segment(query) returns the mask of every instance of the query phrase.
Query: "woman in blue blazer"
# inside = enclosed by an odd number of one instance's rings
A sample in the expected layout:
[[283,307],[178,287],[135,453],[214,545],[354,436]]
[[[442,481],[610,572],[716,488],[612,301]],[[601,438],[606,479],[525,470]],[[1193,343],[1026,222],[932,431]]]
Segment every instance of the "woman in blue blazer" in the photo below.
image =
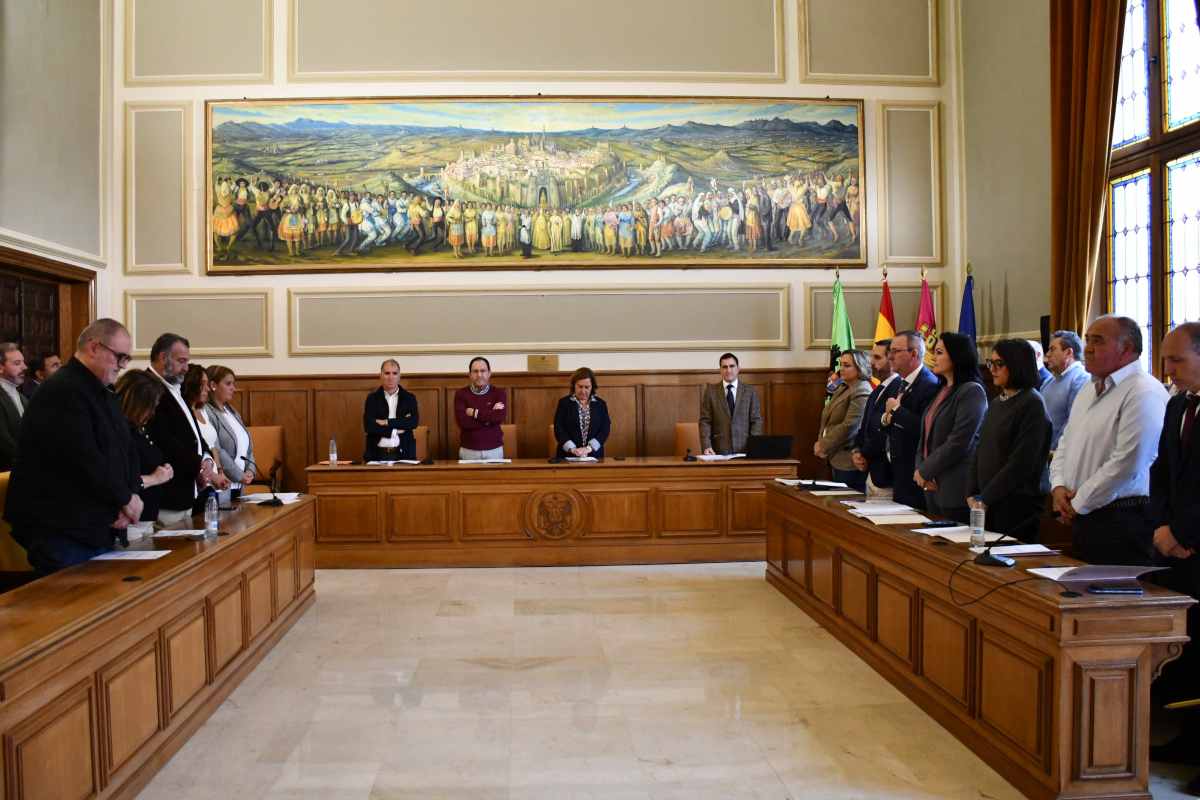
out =
[[590,455],[598,459],[604,458],[604,445],[610,433],[610,419],[605,402],[595,394],[598,387],[594,373],[590,368],[582,367],[573,373],[570,380],[571,393],[559,400],[554,418],[554,431],[557,444],[556,457],[581,457]]

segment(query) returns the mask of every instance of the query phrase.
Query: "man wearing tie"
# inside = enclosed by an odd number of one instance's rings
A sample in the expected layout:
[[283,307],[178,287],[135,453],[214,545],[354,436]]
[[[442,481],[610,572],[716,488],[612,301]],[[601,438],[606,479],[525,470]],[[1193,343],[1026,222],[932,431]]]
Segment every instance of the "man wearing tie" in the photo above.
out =
[[701,399],[699,419],[700,446],[705,455],[744,452],[748,435],[761,435],[763,430],[763,420],[760,401],[753,387],[742,385],[738,379],[739,361],[733,353],[724,353],[719,360],[722,381],[706,387]]
[[[1150,497],[1149,516],[1155,550],[1160,562],[1171,566],[1163,582],[1171,589],[1200,598],[1200,513],[1200,425],[1196,422],[1200,403],[1200,322],[1180,324],[1164,338],[1161,349],[1164,376],[1172,379],[1178,392],[1167,404],[1163,428],[1159,440],[1157,457],[1150,469]],[[1200,613],[1194,605],[1188,612],[1188,633],[1190,640],[1178,661],[1168,665],[1162,681],[1163,700],[1179,700],[1195,697],[1194,678],[1200,655]],[[1151,748],[1154,759],[1178,763],[1197,763],[1200,758],[1200,721],[1194,711],[1187,714],[1182,735],[1165,746]],[[1188,784],[1187,792],[1194,795],[1200,790],[1200,777]]]
[[925,344],[923,336],[915,331],[903,331],[891,340],[888,359],[899,378],[897,393],[885,401],[881,421],[882,428],[886,431],[886,454],[892,465],[893,479],[893,498],[896,502],[919,509],[925,509],[925,492],[916,486],[913,477],[917,447],[920,441],[922,420],[927,409],[939,389],[939,381],[924,364]]
[[867,494],[871,497],[891,497],[893,481],[892,465],[887,456],[887,434],[882,425],[882,414],[886,401],[897,394],[901,382],[898,375],[893,371],[889,357],[891,338],[876,342],[871,354],[872,375],[879,382],[868,398],[861,426],[855,436],[852,458],[855,467],[860,471],[868,473],[867,484]]

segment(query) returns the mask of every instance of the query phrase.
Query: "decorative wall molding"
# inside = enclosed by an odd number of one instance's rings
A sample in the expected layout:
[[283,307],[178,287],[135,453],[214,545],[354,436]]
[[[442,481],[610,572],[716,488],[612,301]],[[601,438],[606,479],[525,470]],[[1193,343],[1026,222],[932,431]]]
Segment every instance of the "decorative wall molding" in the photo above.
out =
[[[805,284],[805,310],[804,350],[828,350],[832,344],[830,337],[832,312],[832,283]],[[870,350],[874,341],[873,337],[881,292],[881,284],[842,284],[855,336],[855,347]],[[910,328],[915,320],[921,285],[920,281],[889,281],[898,331]],[[946,320],[943,283],[930,280],[929,284],[940,331]],[[864,302],[871,308],[868,321],[860,314],[856,322],[855,307]],[[818,313],[818,299],[830,310],[822,315]],[[906,314],[911,303],[913,311]]]
[[[191,102],[127,102],[125,117],[125,190],[124,203],[125,227],[124,269],[126,274],[148,275],[153,274],[188,274],[192,272],[189,239],[191,213],[189,203],[193,193],[193,186],[191,165],[193,157],[192,140],[193,106]],[[177,112],[180,117],[180,158],[177,166],[180,172],[180,217],[178,222],[180,262],[176,263],[139,263],[137,255],[137,224],[136,215],[138,198],[136,190],[137,174],[137,118],[139,114]]]
[[[774,285],[705,285],[682,287],[654,286],[489,288],[351,289],[291,289],[288,301],[289,355],[347,355],[384,353],[547,352],[736,349],[786,349],[790,347],[789,287]],[[627,339],[612,338],[625,332]]]
[[[245,357],[273,355],[273,291],[267,287],[257,289],[161,290],[129,290],[125,292],[125,325],[130,331],[133,342],[133,354],[137,357],[147,357],[155,337],[168,330],[183,335],[191,341],[192,357]],[[239,342],[233,338],[247,332],[248,337]]]
[[299,32],[300,20],[299,0],[287,0],[288,70],[287,79],[292,82],[414,81],[503,81],[556,80],[671,81],[704,83],[717,82],[783,82],[785,78],[786,51],[783,0],[772,0],[774,8],[774,34],[772,38],[775,50],[772,70],[759,72],[731,72],[688,70],[492,70],[477,69],[455,70],[441,63],[430,69],[414,70],[310,70],[303,67]]
[[142,76],[137,73],[136,54],[136,10],[138,0],[125,0],[124,48],[125,86],[165,86],[186,84],[191,85],[216,85],[272,82],[274,23],[273,0],[241,0],[248,5],[257,1],[261,6],[262,30],[261,44],[261,70],[254,73],[151,74]]
[[[813,69],[811,58],[812,49],[810,39],[812,28],[810,13],[813,0],[797,0],[797,13],[799,28],[799,52],[800,81],[810,83],[835,84],[865,84],[915,86],[936,86],[940,84],[939,67],[939,0],[928,0],[928,71],[923,74],[853,73],[817,71]],[[846,32],[852,40],[857,32]]]
[[[884,101],[879,104],[878,131],[878,187],[880,206],[878,225],[882,264],[914,264],[941,265],[943,260],[942,237],[942,178],[940,132],[941,120],[939,101]],[[892,234],[896,226],[892,220],[895,201],[902,200],[891,193],[892,186],[902,184],[894,169],[906,160],[906,154],[902,153],[889,128],[889,115],[923,113],[928,116],[928,144],[930,228],[929,232],[931,246],[927,252],[895,252],[892,241]],[[913,164],[925,153],[925,147],[919,147],[920,153],[907,154],[908,163]]]

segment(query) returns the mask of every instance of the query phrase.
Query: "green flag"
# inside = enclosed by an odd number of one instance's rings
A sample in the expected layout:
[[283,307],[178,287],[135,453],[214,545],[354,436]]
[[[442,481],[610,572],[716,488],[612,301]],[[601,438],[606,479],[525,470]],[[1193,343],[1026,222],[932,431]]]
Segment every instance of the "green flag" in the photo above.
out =
[[846,308],[842,285],[838,276],[833,287],[833,314],[832,319],[830,369],[837,371],[840,353],[854,349],[854,336]]

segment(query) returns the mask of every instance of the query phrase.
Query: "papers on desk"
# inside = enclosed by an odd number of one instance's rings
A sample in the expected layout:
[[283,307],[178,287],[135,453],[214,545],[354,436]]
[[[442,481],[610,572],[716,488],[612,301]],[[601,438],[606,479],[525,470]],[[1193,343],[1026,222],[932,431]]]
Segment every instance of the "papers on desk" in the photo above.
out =
[[418,465],[423,462],[417,460],[401,459],[399,460],[389,460],[369,461],[365,463],[368,465],[373,465],[392,466],[398,464]]
[[[342,460],[340,459],[335,462],[335,466],[338,465],[349,465],[353,463],[352,460]],[[316,462],[320,465],[330,465],[330,461],[327,459]]]
[[864,514],[856,515],[860,518],[877,525],[911,525],[922,524],[930,522],[930,518],[918,513],[913,513],[909,514],[898,514],[868,515]]
[[511,459],[507,458],[494,459],[461,459],[457,462],[461,465],[464,464],[504,464],[511,463]]
[[857,501],[848,500],[840,502],[848,507],[849,513],[859,516],[908,515],[918,513],[914,508],[902,504],[889,501]]
[[732,454],[710,454],[712,455],[701,454],[695,455],[696,461],[713,462],[726,461],[739,458],[746,458],[746,453],[734,453]]
[[842,482],[829,481],[806,479],[797,479],[775,478],[775,481],[790,487],[809,488],[842,489],[849,489],[848,485]]
[[[1048,548],[1041,544],[1017,544],[991,548],[991,553],[1000,556],[1018,556],[1045,555],[1057,554],[1059,551]],[[984,548],[969,548],[973,551],[978,552],[983,552]]]
[[146,561],[151,560],[156,560],[173,552],[169,550],[120,550],[118,551],[111,551],[97,556],[90,560],[106,561],[121,560]]
[[821,491],[812,491],[811,494],[815,496],[845,496],[860,495],[864,493],[854,490],[825,490]]
[[203,539],[206,532],[202,529],[190,530],[165,530],[159,531],[153,534],[153,538],[158,539]]
[[563,459],[567,462],[577,463],[590,462],[597,462],[598,460],[594,457],[589,455],[581,457],[573,456],[568,456]]
[[1125,583],[1135,581],[1144,574],[1162,570],[1167,568],[1165,567],[1086,565],[1071,567],[1056,567],[1030,568],[1026,570],[1029,574],[1062,583]]
[[[249,503],[259,503],[265,501],[271,500],[273,496],[271,493],[254,493],[240,496],[241,501]],[[285,505],[293,504],[299,502],[300,497],[300,493],[296,492],[281,492],[274,495]]]

